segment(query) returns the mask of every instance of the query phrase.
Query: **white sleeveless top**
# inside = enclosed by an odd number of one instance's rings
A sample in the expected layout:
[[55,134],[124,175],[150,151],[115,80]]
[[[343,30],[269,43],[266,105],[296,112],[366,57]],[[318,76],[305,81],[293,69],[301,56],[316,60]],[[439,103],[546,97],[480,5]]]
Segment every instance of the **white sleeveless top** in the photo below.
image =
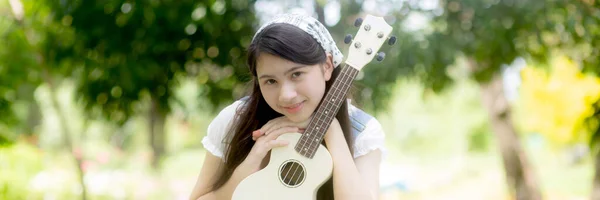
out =
[[[382,152],[383,158],[387,153],[384,142],[385,135],[380,123],[373,117],[367,114],[349,103],[348,108],[353,129],[354,143],[354,157],[355,159],[372,151],[378,149]],[[207,135],[202,139],[202,143],[205,149],[212,153],[215,156],[223,158],[227,145],[231,142],[225,139],[226,136],[239,106],[243,105],[244,100],[238,100],[223,109],[212,121],[208,126],[207,131]]]

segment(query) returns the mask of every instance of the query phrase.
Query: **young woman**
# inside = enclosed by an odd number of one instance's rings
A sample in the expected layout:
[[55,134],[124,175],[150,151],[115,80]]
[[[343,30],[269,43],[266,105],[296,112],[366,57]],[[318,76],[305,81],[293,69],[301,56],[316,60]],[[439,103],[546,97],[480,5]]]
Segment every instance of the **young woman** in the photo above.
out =
[[[235,188],[244,178],[266,166],[269,160],[270,149],[288,145],[287,141],[276,139],[280,134],[292,132],[302,132],[341,69],[340,65],[343,57],[325,27],[314,18],[302,15],[288,14],[276,18],[259,29],[248,48],[248,58],[247,63],[253,76],[251,94],[224,108],[208,126],[207,135],[202,142],[207,151],[204,163],[190,199],[230,199]],[[317,199],[341,199],[345,200],[358,199],[378,199],[379,179],[379,167],[384,151],[384,134],[378,120],[345,101],[326,133],[323,141],[332,157],[333,165],[333,176],[318,190]]]

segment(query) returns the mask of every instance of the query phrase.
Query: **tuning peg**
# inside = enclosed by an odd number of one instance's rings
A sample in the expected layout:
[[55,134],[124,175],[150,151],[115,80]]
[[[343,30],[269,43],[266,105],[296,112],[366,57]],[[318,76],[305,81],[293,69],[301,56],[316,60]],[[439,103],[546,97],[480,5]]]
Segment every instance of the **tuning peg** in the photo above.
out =
[[391,36],[388,41],[388,43],[390,46],[395,44],[397,39],[396,36]]
[[361,18],[357,18],[354,23],[355,28],[356,27],[360,27],[363,21],[363,19]]
[[350,44],[348,43],[352,42],[352,35],[351,34],[347,34],[344,39],[344,43],[346,44]]
[[377,52],[376,60],[378,61],[382,61],[385,57],[385,53],[383,52],[379,52],[378,54]]

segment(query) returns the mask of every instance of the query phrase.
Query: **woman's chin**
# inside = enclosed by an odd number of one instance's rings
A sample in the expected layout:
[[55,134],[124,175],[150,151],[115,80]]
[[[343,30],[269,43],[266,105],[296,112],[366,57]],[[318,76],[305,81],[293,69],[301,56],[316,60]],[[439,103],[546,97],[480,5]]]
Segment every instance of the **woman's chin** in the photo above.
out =
[[306,121],[310,119],[310,116],[305,116],[301,114],[300,115],[296,114],[297,115],[285,115],[289,120],[295,123],[301,123]]
[[290,116],[286,115],[287,118],[291,121],[295,123],[300,123],[304,121],[306,119],[299,116],[294,115]]

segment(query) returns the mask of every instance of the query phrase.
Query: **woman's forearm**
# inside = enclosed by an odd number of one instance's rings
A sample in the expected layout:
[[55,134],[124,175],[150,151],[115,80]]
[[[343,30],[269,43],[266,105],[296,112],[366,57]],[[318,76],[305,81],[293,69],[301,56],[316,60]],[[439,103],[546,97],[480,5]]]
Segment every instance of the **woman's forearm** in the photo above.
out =
[[220,199],[227,200],[228,200],[232,198],[233,193],[237,186],[240,182],[251,174],[257,170],[249,168],[245,163],[241,163],[234,171],[232,175],[229,179],[223,186],[216,190],[212,192],[215,199],[222,200]]
[[203,195],[195,199],[192,200],[217,200],[217,197],[216,197],[214,192],[210,192],[208,193]]
[[350,200],[353,199],[358,199],[362,200],[375,199],[376,195],[367,188],[369,188],[362,179],[362,177],[357,169],[345,139],[342,134],[332,134],[331,138],[326,137],[325,140],[333,161],[333,174],[334,196],[338,199]]

